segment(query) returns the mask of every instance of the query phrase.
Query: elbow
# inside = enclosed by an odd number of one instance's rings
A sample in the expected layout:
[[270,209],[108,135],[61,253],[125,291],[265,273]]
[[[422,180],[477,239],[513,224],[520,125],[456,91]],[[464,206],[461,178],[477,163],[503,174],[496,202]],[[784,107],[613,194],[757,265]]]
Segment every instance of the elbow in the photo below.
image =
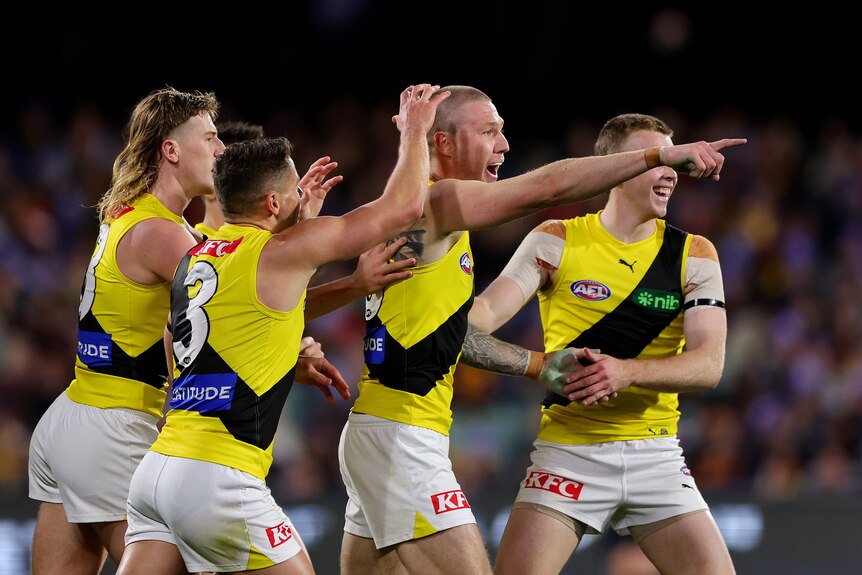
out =
[[404,227],[412,225],[414,223],[422,217],[424,212],[424,201],[413,201],[404,206],[403,213],[405,222]]
[[712,390],[717,388],[722,379],[723,369],[721,365],[715,365],[708,369],[704,370],[704,375],[702,383],[704,390]]

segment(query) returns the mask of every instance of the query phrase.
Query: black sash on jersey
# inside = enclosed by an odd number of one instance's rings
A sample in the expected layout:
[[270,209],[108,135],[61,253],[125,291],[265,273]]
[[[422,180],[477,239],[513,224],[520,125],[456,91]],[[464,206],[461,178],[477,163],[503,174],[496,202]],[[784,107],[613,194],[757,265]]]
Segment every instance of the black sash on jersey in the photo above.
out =
[[[618,306],[580,334],[565,347],[600,349],[602,353],[621,359],[635,358],[677,317],[682,306],[674,313],[652,311],[635,303],[630,293]],[[642,279],[632,292],[645,288],[675,293],[682,303],[683,287],[681,283],[682,257],[687,233],[667,224],[662,245],[652,263]],[[541,404],[545,407],[552,405],[567,405],[572,402],[564,397],[549,391]]]

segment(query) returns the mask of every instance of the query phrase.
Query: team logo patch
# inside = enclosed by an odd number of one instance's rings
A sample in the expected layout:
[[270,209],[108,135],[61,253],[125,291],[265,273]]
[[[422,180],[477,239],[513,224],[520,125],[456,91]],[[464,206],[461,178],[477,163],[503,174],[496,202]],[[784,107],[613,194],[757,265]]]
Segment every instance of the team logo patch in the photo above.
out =
[[380,325],[372,328],[366,328],[366,334],[364,338],[364,353],[365,363],[369,365],[378,365],[383,363],[385,358],[386,326]]
[[431,500],[435,510],[438,515],[443,513],[460,509],[467,509],[471,508],[462,490],[453,490],[432,495]]
[[234,252],[237,248],[244,238],[240,237],[239,239],[233,241],[221,240],[208,240],[203,242],[192,248],[189,253],[194,256],[203,256],[220,257]]
[[461,269],[468,275],[472,275],[472,268],[473,268],[469,253],[465,252],[460,257],[460,261],[459,261]]
[[171,408],[180,409],[188,411],[195,411],[200,413],[230,410],[237,380],[237,373],[227,373],[225,374],[193,374],[185,376],[181,376],[174,382],[170,404]]
[[664,313],[677,313],[681,304],[679,293],[653,289],[641,288],[633,291],[631,298],[634,303],[648,310]]
[[578,500],[582,491],[584,484],[578,481],[549,473],[533,471],[529,473],[525,481],[524,488],[540,489],[574,500]]
[[272,549],[288,541],[292,538],[292,532],[290,527],[283,522],[275,527],[266,528],[266,533]]
[[605,285],[599,282],[592,280],[580,280],[571,284],[570,289],[575,296],[583,300],[592,301],[601,301],[607,299],[611,294],[611,290]]
[[112,364],[112,339],[110,334],[78,330],[78,350],[77,355],[81,362],[90,367],[108,366]]
[[682,466],[680,470],[683,475],[691,477],[690,476],[692,475],[690,469],[685,465],[683,466]]

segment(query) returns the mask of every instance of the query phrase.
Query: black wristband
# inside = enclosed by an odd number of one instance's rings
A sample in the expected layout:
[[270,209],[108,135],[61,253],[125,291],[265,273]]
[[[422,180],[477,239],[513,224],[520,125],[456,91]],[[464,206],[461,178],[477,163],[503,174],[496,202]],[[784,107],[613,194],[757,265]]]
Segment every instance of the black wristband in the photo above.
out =
[[725,308],[725,304],[723,301],[712,298],[701,298],[697,299],[691,300],[684,304],[683,310],[686,310],[696,306],[710,306],[722,308]]

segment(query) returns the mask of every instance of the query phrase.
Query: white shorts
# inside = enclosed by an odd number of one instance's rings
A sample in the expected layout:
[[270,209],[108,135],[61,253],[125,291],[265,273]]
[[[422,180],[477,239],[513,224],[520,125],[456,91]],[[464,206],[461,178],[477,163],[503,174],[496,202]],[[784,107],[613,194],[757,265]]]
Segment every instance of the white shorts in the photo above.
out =
[[621,535],[629,535],[629,527],[649,524],[687,513],[709,509],[686,465],[677,437],[660,438],[577,445],[566,445],[536,439],[531,455],[532,465],[528,468],[515,503],[531,503],[546,506],[586,524],[588,533],[602,533],[609,524]]
[[189,572],[205,572],[240,571],[264,568],[286,561],[302,550],[293,525],[273,498],[264,481],[249,474],[226,466],[187,458],[167,456],[151,451],[146,454],[131,482],[128,506],[128,526],[125,538],[126,546],[136,541],[153,540],[168,542],[177,546]]
[[344,531],[360,537],[373,538],[378,549],[405,541],[421,538],[457,526],[476,523],[473,513],[454,475],[449,458],[449,438],[435,431],[363,414],[351,413],[343,430],[339,446],[339,462],[348,497]]
[[74,402],[64,392],[58,396],[38,422],[31,438],[29,450],[29,497],[35,500],[61,504],[70,523],[87,523],[124,520],[129,486],[133,473],[142,458],[157,437],[157,417],[137,410],[119,408],[103,409]]

